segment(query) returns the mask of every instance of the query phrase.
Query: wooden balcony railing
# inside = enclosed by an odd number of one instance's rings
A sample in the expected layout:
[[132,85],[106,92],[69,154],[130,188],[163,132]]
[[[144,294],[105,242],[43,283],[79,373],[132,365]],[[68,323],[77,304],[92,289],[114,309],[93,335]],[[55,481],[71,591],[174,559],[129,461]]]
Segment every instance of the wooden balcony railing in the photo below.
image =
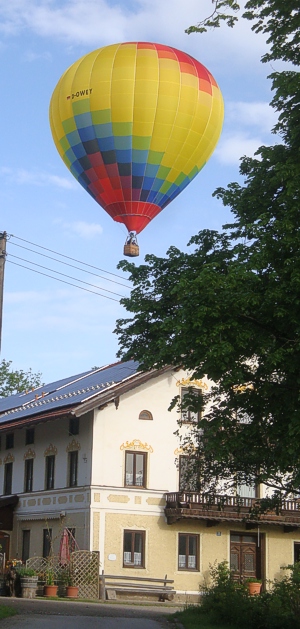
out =
[[167,519],[170,524],[179,519],[205,519],[209,522],[219,521],[238,521],[247,523],[249,528],[251,528],[251,524],[256,525],[260,523],[281,525],[285,527],[294,528],[300,527],[300,500],[283,500],[277,509],[267,511],[263,513],[259,511],[261,501],[257,498],[244,497],[227,495],[221,495],[209,496],[204,494],[193,492],[184,491],[182,492],[173,492],[166,494],[166,504],[165,511]]

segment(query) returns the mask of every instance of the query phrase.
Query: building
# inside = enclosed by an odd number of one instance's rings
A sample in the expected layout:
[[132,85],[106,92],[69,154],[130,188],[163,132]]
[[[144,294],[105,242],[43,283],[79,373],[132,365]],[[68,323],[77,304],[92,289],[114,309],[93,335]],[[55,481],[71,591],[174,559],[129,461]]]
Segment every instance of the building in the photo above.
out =
[[[185,454],[175,433],[179,416],[177,410],[168,411],[171,399],[186,390],[189,380],[185,372],[170,367],[145,373],[139,372],[137,363],[130,361],[93,370],[40,387],[33,391],[11,396],[0,401],[0,487],[4,489],[0,501],[0,543],[7,557],[26,559],[31,556],[48,556],[51,538],[54,552],[58,552],[62,531],[67,527],[81,549],[100,551],[101,570],[108,574],[162,577],[166,574],[172,579],[178,596],[185,600],[197,596],[212,562],[229,560],[237,575],[273,579],[280,575],[280,567],[300,558],[300,513],[298,500],[285,501],[279,514],[265,514],[258,522],[249,519],[249,508],[258,498],[246,491],[240,491],[240,498],[229,496],[208,504],[201,493],[185,490],[182,471],[185,467]],[[186,413],[181,431],[185,431],[197,419],[193,413]],[[210,386],[207,381],[197,381],[192,384],[199,391]]]

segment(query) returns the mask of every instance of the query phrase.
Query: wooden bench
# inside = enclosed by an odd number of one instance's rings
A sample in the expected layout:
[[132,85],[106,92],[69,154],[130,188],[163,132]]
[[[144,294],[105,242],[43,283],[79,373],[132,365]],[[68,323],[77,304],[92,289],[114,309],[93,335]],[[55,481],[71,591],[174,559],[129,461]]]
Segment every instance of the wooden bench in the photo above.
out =
[[145,595],[157,595],[159,601],[172,601],[176,592],[173,586],[174,580],[168,579],[166,574],[164,578],[153,578],[133,576],[106,575],[102,572],[100,576],[100,599],[104,600],[106,599],[111,600],[116,599],[117,592],[118,593]]

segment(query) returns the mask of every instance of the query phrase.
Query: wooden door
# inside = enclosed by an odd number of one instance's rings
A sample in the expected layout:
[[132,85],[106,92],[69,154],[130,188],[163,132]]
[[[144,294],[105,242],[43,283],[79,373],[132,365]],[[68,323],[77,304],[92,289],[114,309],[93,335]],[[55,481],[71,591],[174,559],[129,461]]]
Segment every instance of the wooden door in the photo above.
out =
[[230,569],[234,572],[234,577],[237,581],[242,582],[248,578],[261,578],[261,550],[258,544],[257,536],[244,534],[235,534],[231,534],[230,547]]

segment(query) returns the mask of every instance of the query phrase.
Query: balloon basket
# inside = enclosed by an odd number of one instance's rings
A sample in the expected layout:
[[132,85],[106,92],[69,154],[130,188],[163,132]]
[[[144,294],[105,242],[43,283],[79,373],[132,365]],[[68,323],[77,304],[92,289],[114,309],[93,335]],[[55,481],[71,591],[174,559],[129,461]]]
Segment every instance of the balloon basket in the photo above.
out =
[[126,244],[125,243],[123,252],[125,256],[130,257],[135,257],[139,256],[139,247],[137,244],[131,243],[130,244]]

